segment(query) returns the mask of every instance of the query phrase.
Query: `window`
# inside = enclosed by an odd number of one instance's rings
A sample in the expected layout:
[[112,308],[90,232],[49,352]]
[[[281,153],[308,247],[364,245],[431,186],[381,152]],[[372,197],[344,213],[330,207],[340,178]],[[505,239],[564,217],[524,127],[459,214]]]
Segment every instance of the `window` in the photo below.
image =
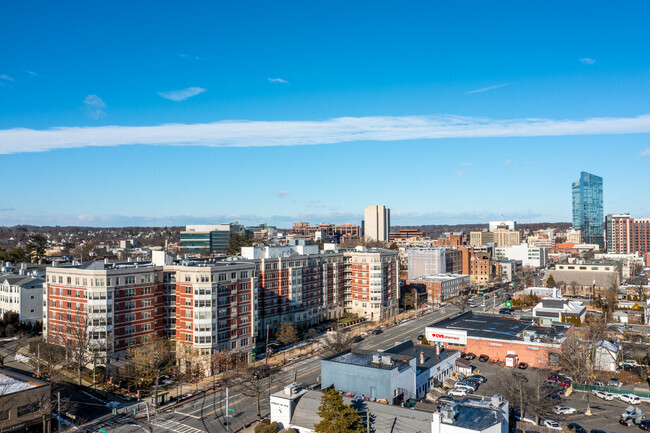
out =
[[17,409],[17,413],[18,417],[21,417],[37,411],[39,409],[38,404],[38,402],[34,402],[23,406],[19,406]]
[[0,413],[0,421],[4,421],[9,419],[9,410],[1,410]]
[[142,289],[142,293],[140,294],[151,294],[151,287],[145,287],[143,288]]
[[126,276],[125,279],[125,284],[135,284],[135,276]]
[[191,340],[191,336],[190,334],[186,334],[185,336],[185,340],[189,342],[193,341]]

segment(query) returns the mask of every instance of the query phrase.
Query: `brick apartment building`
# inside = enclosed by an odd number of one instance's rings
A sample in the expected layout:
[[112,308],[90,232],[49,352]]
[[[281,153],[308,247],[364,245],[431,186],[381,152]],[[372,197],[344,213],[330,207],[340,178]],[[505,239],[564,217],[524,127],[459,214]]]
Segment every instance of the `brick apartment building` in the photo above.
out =
[[389,241],[394,241],[400,239],[418,238],[422,238],[426,236],[425,233],[415,229],[401,229],[396,232],[389,232]]
[[441,274],[437,275],[423,275],[415,279],[406,281],[406,284],[417,289],[419,293],[423,292],[426,293],[426,301],[428,305],[434,305],[448,300],[461,294],[463,290],[469,288],[470,284],[470,276],[466,275],[450,274]]
[[650,251],[650,218],[638,219],[631,218],[629,214],[610,214],[606,216],[606,232],[607,252],[613,254],[630,254],[647,255]]
[[47,268],[44,292],[43,332],[46,342],[73,347],[81,337],[88,338],[98,350],[98,359],[121,359],[129,347],[145,343],[156,337],[165,337],[189,344],[203,355],[210,355],[224,349],[248,355],[255,346],[256,338],[265,335],[267,325],[273,329],[281,322],[288,321],[307,327],[342,315],[345,310],[376,321],[395,313],[397,308],[399,263],[396,251],[360,248],[355,251],[318,253],[318,246],[303,247],[252,247],[254,258],[239,260],[198,259],[174,261],[166,253],[154,254],[154,261],[113,263],[101,261]]

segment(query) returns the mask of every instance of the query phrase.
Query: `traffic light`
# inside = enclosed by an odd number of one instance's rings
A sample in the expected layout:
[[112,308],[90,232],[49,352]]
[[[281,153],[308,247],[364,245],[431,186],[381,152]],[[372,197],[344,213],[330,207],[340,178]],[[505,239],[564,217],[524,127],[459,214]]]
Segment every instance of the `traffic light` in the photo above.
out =
[[[234,411],[234,409],[232,408],[228,408],[228,412],[235,412]],[[235,416],[230,413],[228,413],[227,416],[227,417],[232,418],[233,416]]]

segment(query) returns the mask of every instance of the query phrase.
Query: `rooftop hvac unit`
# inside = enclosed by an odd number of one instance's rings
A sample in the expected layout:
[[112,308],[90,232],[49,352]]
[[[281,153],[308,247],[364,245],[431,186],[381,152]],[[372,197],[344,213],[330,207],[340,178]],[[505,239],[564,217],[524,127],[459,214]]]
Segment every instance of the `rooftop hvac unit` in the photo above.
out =
[[453,406],[449,406],[440,409],[441,417],[441,422],[447,424],[453,424],[456,413],[456,408]]
[[374,354],[372,358],[372,363],[378,363],[378,364],[382,362],[382,356],[378,354]]
[[502,396],[498,394],[495,394],[492,396],[491,403],[494,407],[499,407],[503,401]]
[[386,365],[392,365],[392,357],[387,355],[383,355],[381,358],[382,363]]

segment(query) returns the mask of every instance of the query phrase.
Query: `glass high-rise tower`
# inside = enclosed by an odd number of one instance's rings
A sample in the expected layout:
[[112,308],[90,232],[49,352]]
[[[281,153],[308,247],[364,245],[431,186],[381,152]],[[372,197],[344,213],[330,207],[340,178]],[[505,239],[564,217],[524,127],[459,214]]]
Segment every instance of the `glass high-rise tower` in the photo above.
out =
[[581,172],[579,179],[573,183],[572,188],[573,210],[573,225],[575,230],[581,230],[582,243],[595,244],[599,245],[602,251],[604,244],[604,223],[603,200],[603,178],[586,172]]

